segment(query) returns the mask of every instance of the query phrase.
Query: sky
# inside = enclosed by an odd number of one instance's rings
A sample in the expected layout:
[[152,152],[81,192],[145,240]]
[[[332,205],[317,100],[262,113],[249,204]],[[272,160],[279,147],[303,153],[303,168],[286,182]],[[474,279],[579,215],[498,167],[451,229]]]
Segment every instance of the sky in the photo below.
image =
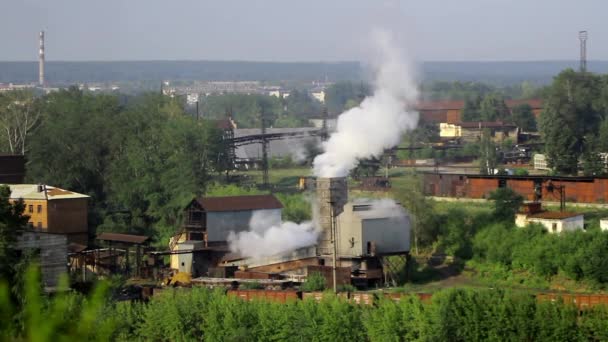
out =
[[589,30],[588,55],[589,60],[608,60],[608,44],[603,44],[608,36],[608,27],[605,23],[608,1],[604,0],[261,0],[108,0],[99,1],[78,0],[0,0],[0,61],[37,60],[38,31],[46,30],[46,60],[80,61],[85,60],[239,60],[274,61],[355,61],[365,58],[370,34],[375,28],[383,28],[393,32],[404,51],[415,61],[505,61],[528,60],[578,60],[578,30]]

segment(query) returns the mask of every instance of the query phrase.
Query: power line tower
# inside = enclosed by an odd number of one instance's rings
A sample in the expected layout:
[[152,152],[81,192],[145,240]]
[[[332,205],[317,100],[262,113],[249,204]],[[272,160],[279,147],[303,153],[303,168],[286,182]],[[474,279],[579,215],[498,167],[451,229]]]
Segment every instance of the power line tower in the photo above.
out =
[[587,68],[587,58],[586,43],[588,36],[588,32],[586,31],[579,31],[580,51],[580,71],[582,72],[586,72]]

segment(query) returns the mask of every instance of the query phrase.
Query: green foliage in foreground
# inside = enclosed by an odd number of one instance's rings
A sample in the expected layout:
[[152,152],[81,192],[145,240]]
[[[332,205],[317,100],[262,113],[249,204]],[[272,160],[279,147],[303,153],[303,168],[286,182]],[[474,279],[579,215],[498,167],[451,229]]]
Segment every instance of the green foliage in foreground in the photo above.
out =
[[106,299],[105,288],[100,287],[88,298],[68,292],[48,298],[39,294],[37,273],[29,271],[26,283],[26,304],[22,312],[17,312],[8,299],[8,290],[4,284],[0,289],[0,339],[5,340],[59,341],[65,340],[170,341],[449,341],[601,341],[608,339],[608,307],[596,307],[579,316],[576,308],[559,302],[537,302],[533,296],[497,290],[469,290],[455,289],[438,292],[429,303],[423,303],[415,296],[402,298],[399,302],[381,298],[375,306],[358,305],[329,294],[319,303],[312,300],[294,301],[284,304],[259,301],[247,302],[235,297],[229,297],[221,290],[211,290],[203,288],[181,289],[168,289],[148,302],[113,302]]
[[559,274],[563,274],[577,281],[586,280],[598,286],[604,286],[608,281],[608,258],[605,253],[608,248],[608,233],[598,230],[563,232],[559,234],[550,234],[541,226],[530,226],[526,228],[516,228],[506,225],[496,224],[481,231],[475,236],[473,244],[475,259],[481,262],[502,265],[510,270],[525,270],[539,276],[548,278]]

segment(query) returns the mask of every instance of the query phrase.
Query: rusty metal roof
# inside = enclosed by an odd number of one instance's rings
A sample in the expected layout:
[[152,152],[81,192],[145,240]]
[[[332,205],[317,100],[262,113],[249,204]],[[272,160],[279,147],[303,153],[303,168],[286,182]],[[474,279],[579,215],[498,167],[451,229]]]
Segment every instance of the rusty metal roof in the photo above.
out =
[[528,218],[537,219],[558,219],[558,220],[579,216],[583,216],[583,214],[579,213],[569,212],[549,211],[546,211],[538,213],[531,215],[529,215]]
[[150,238],[146,236],[112,233],[102,233],[97,236],[97,240],[128,243],[133,244],[142,244]]
[[[416,109],[421,111],[440,110],[459,110],[464,109],[465,101],[461,100],[441,100],[437,101],[422,101],[417,104]],[[526,104],[530,105],[534,109],[543,109],[543,103],[542,99],[528,99],[526,100],[504,100],[505,104],[508,108],[512,108],[519,105]]]
[[238,211],[268,209],[280,209],[284,207],[279,200],[273,195],[248,195],[246,196],[237,196],[215,197],[198,198],[196,200],[205,211],[213,212]]

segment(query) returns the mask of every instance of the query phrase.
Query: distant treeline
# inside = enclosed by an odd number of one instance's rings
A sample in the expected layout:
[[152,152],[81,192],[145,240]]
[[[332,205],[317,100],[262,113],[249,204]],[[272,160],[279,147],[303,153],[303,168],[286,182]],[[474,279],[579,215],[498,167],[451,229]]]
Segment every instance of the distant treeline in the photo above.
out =
[[[69,62],[51,61],[46,63],[46,78],[52,84],[71,84],[85,82],[115,82],[124,81],[135,82],[169,80],[178,81],[198,80],[229,81],[239,80],[246,81],[264,81],[275,82],[282,81],[303,82],[328,80],[333,82],[348,80],[361,80],[368,74],[359,62],[296,62],[292,63],[278,62],[214,61],[122,61],[100,62]],[[484,82],[496,85],[508,85],[525,81],[545,84],[550,82],[555,74],[566,68],[578,68],[578,60],[566,61],[481,62],[427,62],[419,64],[421,80],[428,81],[440,80],[445,81],[469,81]],[[33,62],[0,62],[0,82],[26,83],[38,81],[38,63]],[[608,61],[589,61],[588,66],[590,71],[602,73],[608,72]]]
[[[117,61],[115,62],[47,62],[45,68],[47,81],[54,84],[70,84],[82,82],[107,82],[126,81],[137,82],[141,81],[184,80],[231,81],[321,81],[327,79],[334,81],[360,79],[361,68],[358,62],[338,62],[334,63],[308,62],[289,63],[269,62],[221,61]],[[0,82],[13,82],[18,83],[35,82],[38,78],[38,62],[0,62]]]

